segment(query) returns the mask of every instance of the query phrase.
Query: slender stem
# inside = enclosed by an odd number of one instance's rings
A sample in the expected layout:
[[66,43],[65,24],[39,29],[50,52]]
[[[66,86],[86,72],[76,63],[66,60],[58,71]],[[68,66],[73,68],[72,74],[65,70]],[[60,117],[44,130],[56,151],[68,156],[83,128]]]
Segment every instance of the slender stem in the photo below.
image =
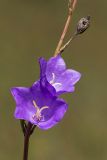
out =
[[24,138],[24,149],[23,160],[28,160],[28,154],[29,142],[30,134],[32,126],[32,125],[29,121],[27,127]]
[[25,135],[26,129],[27,128],[26,124],[24,120],[20,120],[20,124],[22,129],[23,134]]
[[55,51],[54,57],[55,56],[57,56],[58,55],[63,42],[66,34],[68,30],[69,25],[72,17],[72,14],[75,8],[77,1],[78,0],[71,0],[73,1],[69,0],[69,11],[67,19],[65,25],[64,29],[60,38],[59,42]]
[[69,45],[73,40],[75,38],[77,38],[75,37],[79,34],[75,33],[64,45],[60,48],[59,53],[62,53]]
[[33,125],[31,129],[30,135],[32,135],[32,134],[37,126],[35,125]]

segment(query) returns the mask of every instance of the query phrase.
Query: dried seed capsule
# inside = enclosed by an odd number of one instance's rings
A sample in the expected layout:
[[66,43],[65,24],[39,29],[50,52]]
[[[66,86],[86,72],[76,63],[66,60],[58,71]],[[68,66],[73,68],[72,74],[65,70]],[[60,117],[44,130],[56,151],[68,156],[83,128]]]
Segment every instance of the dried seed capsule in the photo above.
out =
[[77,30],[76,34],[80,34],[84,32],[90,25],[90,16],[86,16],[88,17],[84,17],[80,19],[77,25]]

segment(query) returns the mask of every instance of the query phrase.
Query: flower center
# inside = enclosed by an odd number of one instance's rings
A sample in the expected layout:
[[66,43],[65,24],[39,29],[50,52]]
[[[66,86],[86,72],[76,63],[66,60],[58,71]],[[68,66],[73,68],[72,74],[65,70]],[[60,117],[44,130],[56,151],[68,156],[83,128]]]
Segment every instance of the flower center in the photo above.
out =
[[54,73],[52,73],[52,81],[51,79],[50,84],[56,88],[57,88],[61,87],[61,83],[57,83],[55,82],[55,78],[56,78]]
[[49,107],[48,106],[44,106],[41,108],[39,108],[34,100],[33,99],[33,104],[36,109],[36,113],[34,114],[32,118],[35,119],[35,117],[38,121],[42,121],[40,120],[44,117],[41,115],[41,113],[44,109],[48,109]]

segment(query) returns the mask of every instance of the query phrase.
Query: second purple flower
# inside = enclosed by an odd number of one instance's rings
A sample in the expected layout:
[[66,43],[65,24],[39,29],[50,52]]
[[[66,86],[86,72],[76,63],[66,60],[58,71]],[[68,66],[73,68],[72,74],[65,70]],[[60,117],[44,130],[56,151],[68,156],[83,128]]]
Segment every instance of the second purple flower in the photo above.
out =
[[67,92],[73,92],[75,88],[75,86],[74,86],[79,80],[81,76],[82,75],[78,72],[72,69],[66,69],[66,65],[63,59],[59,54],[58,56],[50,58],[47,62],[44,58],[40,58],[39,60],[40,66],[40,77],[42,77],[46,75],[47,81],[53,86],[55,90],[57,95]]

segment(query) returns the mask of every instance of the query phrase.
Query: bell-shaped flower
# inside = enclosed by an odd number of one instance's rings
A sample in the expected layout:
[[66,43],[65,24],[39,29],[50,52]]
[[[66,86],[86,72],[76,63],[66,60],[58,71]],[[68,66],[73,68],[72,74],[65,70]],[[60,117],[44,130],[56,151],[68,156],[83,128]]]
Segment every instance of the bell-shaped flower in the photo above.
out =
[[[45,130],[50,128],[57,124],[63,117],[68,107],[68,106],[64,100],[58,98],[52,94],[53,88],[48,82],[47,82],[45,77],[44,76],[41,80],[36,82],[35,84],[28,88],[24,87],[15,87],[11,89],[11,92],[16,102],[16,107],[14,115],[16,119],[20,119],[25,120],[32,123],[32,124],[36,125],[40,128]],[[44,85],[47,84],[47,87]],[[51,90],[51,92],[48,91]]]
[[81,76],[82,75],[78,72],[72,69],[66,69],[66,65],[63,59],[59,54],[58,56],[50,58],[47,62],[44,58],[40,58],[39,60],[40,66],[40,70],[41,74],[40,77],[44,77],[42,76],[46,75],[47,81],[55,88],[57,95],[67,92],[73,92],[75,88],[75,86],[74,86],[79,80]]

